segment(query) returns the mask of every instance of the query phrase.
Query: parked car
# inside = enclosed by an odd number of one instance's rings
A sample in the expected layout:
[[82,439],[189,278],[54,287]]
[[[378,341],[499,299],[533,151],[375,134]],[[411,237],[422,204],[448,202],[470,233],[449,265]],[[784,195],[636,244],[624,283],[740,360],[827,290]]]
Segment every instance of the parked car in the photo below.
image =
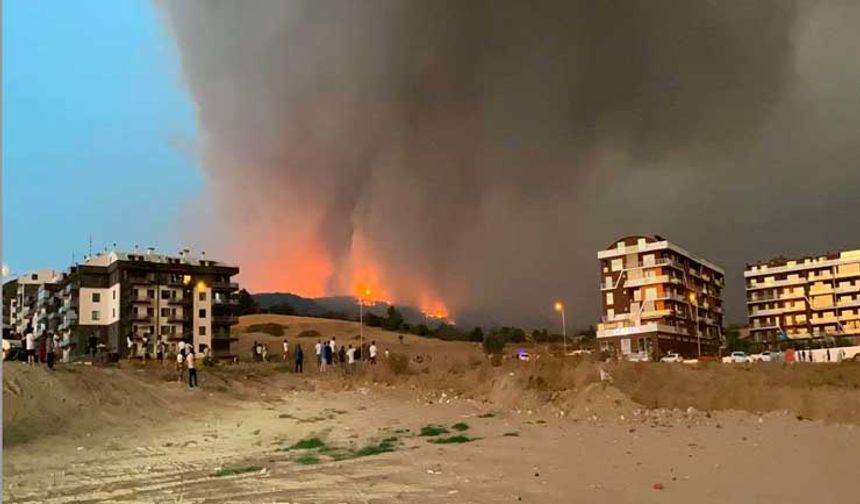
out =
[[660,359],[661,362],[674,363],[679,363],[683,362],[683,357],[679,353],[675,352],[670,352]]
[[733,363],[751,363],[752,361],[751,357],[745,352],[741,351],[736,351],[731,353],[731,354],[728,358],[728,362]]
[[775,352],[765,351],[761,353],[760,358],[761,362],[774,362],[777,360],[778,354]]

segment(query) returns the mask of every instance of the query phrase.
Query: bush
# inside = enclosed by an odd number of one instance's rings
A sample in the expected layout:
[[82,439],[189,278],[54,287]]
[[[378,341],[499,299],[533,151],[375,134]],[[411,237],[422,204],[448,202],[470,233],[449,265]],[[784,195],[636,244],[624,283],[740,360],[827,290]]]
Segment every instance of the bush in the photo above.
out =
[[485,335],[482,345],[485,353],[492,355],[499,355],[503,353],[506,342],[502,335],[496,332]]
[[285,326],[277,323],[263,323],[261,324],[252,324],[247,327],[245,332],[258,332],[268,334],[274,336],[283,336],[284,332]]
[[392,353],[386,361],[389,369],[394,375],[403,375],[410,374],[409,360],[407,356],[399,353]]
[[315,330],[303,330],[296,336],[299,338],[318,338],[321,336],[319,331]]

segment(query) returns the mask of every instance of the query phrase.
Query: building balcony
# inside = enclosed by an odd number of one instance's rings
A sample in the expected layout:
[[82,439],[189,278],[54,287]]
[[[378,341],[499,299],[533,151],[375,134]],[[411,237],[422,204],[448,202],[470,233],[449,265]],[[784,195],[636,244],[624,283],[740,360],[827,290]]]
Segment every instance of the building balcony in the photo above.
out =
[[689,335],[683,329],[654,322],[650,322],[642,325],[633,325],[609,329],[605,329],[599,328],[597,332],[597,338],[603,338],[625,336],[630,336],[654,333],[661,333],[681,335]]
[[235,291],[239,289],[239,285],[238,282],[225,282],[217,281],[212,283],[212,290],[231,291]]
[[134,321],[147,321],[152,319],[153,317],[152,315],[145,313],[132,313],[130,318]]
[[860,307],[860,299],[854,299],[850,300],[843,300],[837,301],[836,306],[840,308],[856,307]]
[[810,321],[812,325],[838,324],[839,320],[836,316],[827,316],[829,317],[824,317],[812,318]]
[[212,321],[213,319],[213,324],[226,325],[233,325],[237,324],[239,320],[237,316],[232,314],[227,314],[223,315],[217,315],[213,316]]
[[130,300],[132,303],[141,304],[150,304],[154,299],[154,297],[148,296],[131,295]]
[[750,283],[746,286],[748,291],[755,290],[772,289],[774,288],[792,285],[801,285],[807,283],[806,279],[800,278],[796,279],[787,279],[783,280],[766,282]]

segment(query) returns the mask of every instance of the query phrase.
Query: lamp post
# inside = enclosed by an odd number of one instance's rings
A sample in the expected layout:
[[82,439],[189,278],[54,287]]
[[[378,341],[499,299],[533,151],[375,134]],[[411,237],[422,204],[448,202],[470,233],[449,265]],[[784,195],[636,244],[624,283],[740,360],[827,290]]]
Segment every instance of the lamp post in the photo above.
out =
[[698,316],[698,312],[697,297],[695,292],[691,292],[689,295],[689,299],[692,307],[694,307],[695,321],[695,326],[697,341],[697,347],[698,359],[701,360],[701,340],[700,333]]
[[[360,310],[360,345],[361,359],[363,363],[366,359],[366,356],[364,355],[363,342],[363,306],[364,300],[360,294],[358,299]],[[371,290],[369,288],[364,288],[363,295],[368,298],[371,294]]]
[[555,310],[561,313],[562,324],[563,332],[563,349],[564,355],[567,355],[566,330],[565,312],[563,302],[557,301],[554,306]]

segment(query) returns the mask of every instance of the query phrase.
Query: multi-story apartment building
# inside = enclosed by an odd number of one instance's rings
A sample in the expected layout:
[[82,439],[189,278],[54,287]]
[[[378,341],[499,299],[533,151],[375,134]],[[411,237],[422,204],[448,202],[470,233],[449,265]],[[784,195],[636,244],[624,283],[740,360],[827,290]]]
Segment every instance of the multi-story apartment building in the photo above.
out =
[[628,236],[615,242],[608,248],[599,252],[603,317],[598,326],[597,339],[601,350],[623,354],[646,353],[651,357],[673,351],[689,356],[716,354],[723,340],[723,314],[721,293],[725,284],[724,271],[719,267],[658,236]]
[[860,339],[860,250],[850,250],[813,257],[790,258],[778,258],[747,265],[745,272],[748,317],[751,334],[756,341],[772,344],[780,340],[833,337],[847,337]]
[[[146,352],[153,354],[159,338],[171,347],[180,342],[190,342],[197,350],[210,349],[215,358],[231,356],[231,326],[237,323],[235,293],[239,286],[230,279],[239,272],[239,268],[202,257],[194,258],[186,249],[177,256],[158,255],[151,249],[144,253],[107,252],[90,257],[61,274],[50,270],[20,277],[14,281],[15,297],[8,300],[9,317],[13,324],[12,337],[20,337],[32,330],[36,338],[53,331],[72,344],[72,356],[86,353],[90,337],[95,336],[108,352],[124,356],[130,352],[127,339],[131,335],[137,353]],[[7,304],[6,293],[14,291],[9,281],[4,287],[4,309]]]
[[63,275],[55,270],[47,269],[37,271],[21,275],[4,283],[3,288],[3,312],[4,336],[21,337],[29,331],[37,332],[46,330],[48,326],[47,312],[52,301],[49,293],[55,290]]

